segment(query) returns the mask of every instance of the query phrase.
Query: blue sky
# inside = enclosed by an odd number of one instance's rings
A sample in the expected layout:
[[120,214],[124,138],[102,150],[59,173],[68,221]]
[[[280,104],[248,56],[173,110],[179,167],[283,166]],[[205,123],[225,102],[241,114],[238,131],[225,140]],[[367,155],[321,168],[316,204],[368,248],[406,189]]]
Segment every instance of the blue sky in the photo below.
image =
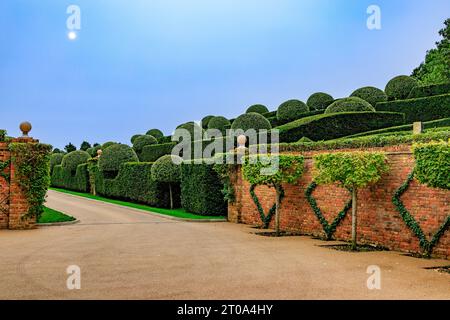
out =
[[[426,50],[432,48],[445,19],[450,17],[450,2],[446,0],[421,1],[411,0],[270,0],[72,0],[1,0],[0,5],[0,126],[14,136],[19,135],[18,124],[25,119],[33,124],[32,136],[60,148],[70,141],[78,146],[84,140],[101,143],[109,140],[127,143],[133,134],[159,127],[167,135],[180,123],[199,119],[208,114],[236,117],[252,104],[261,102],[274,111],[282,101],[295,98],[305,101],[315,91],[328,92],[336,98],[347,96],[358,87],[371,85],[383,88],[389,79],[400,74],[408,74],[423,60]],[[81,28],[75,41],[67,40],[66,9],[71,3],[81,8]],[[368,30],[366,8],[374,3],[381,8],[382,30]]]

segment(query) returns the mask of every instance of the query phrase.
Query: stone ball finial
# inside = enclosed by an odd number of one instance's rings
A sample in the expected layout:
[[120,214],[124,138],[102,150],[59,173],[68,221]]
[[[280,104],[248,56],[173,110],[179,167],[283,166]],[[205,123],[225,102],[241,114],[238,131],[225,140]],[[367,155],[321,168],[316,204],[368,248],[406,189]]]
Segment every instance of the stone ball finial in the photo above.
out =
[[20,130],[21,130],[23,135],[21,136],[25,137],[28,137],[28,133],[31,131],[32,127],[31,123],[26,121],[20,124]]
[[102,153],[102,150],[100,149],[98,150],[97,151],[97,156],[100,157]]
[[246,143],[247,139],[245,135],[239,135],[237,139],[238,147],[244,147]]

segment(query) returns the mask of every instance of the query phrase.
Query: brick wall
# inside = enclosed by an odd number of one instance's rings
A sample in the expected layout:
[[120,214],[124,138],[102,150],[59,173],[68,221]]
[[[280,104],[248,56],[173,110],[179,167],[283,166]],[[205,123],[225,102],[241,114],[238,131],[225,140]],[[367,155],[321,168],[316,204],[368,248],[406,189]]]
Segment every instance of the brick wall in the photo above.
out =
[[[410,146],[395,146],[397,147],[373,148],[368,150],[387,152],[388,162],[390,169],[388,174],[384,175],[380,183],[358,191],[358,241],[361,243],[378,244],[393,250],[409,252],[420,252],[419,241],[405,224],[392,202],[392,197],[396,189],[404,182],[414,166],[414,158],[410,151]],[[312,164],[311,156],[319,152],[305,152],[305,173],[296,185],[284,185],[285,193],[280,212],[280,225],[283,230],[298,231],[302,233],[317,236],[324,236],[322,228],[305,196],[305,191],[312,180],[311,172]],[[414,180],[401,198],[405,206],[418,222],[429,240],[450,213],[450,191],[424,186]],[[236,198],[236,203],[229,205],[228,216],[229,221],[254,225],[261,224],[258,212],[249,192],[250,185],[242,179],[240,169],[234,175]],[[351,197],[348,191],[335,185],[320,185],[314,190],[313,195],[329,224]],[[255,191],[266,213],[275,201],[275,193],[273,189],[266,186],[257,186]],[[337,240],[351,240],[351,209],[346,216],[341,222],[334,235]],[[450,230],[446,231],[433,251],[434,255],[450,259]]]
[[[0,179],[0,229],[30,229],[35,227],[36,219],[34,218],[22,219],[22,216],[28,212],[29,206],[25,195],[19,185],[15,175],[15,168],[13,162],[5,169],[5,173],[9,173],[10,177],[9,182],[1,176]],[[0,142],[0,161],[4,162],[11,158],[11,153],[8,148],[8,144],[5,142]],[[22,142],[26,143],[39,142],[31,138],[17,138],[12,140],[12,142]]]

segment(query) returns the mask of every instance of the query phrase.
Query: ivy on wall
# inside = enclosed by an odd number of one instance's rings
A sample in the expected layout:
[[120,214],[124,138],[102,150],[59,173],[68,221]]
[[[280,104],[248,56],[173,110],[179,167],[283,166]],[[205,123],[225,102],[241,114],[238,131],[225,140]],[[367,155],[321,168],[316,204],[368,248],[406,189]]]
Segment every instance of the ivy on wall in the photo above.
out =
[[1,160],[0,163],[0,177],[4,178],[9,184],[10,178],[10,174],[9,172],[5,172],[5,169],[9,167],[10,165],[11,160],[9,159],[7,160],[2,162]]
[[352,205],[352,200],[347,201],[344,207],[338,214],[334,219],[330,225],[327,220],[326,220],[320,208],[319,208],[315,199],[312,195],[313,192],[317,186],[317,183],[313,181],[307,188],[305,192],[305,195],[315,215],[318,219],[321,224],[326,236],[326,240],[331,240],[333,235],[335,232],[337,227],[340,223],[345,217],[348,211]]
[[417,144],[413,145],[413,151],[415,159],[415,176],[418,181],[431,187],[434,187],[446,189],[450,189],[450,146],[449,142],[443,141],[435,142]]
[[215,161],[213,168],[218,175],[223,184],[222,192],[224,199],[230,203],[234,203],[236,199],[236,196],[233,182],[230,180],[235,172],[238,165],[237,158],[236,154],[227,153],[225,154],[219,154],[215,156],[215,159],[220,158],[222,159],[219,161]]
[[50,184],[50,169],[49,162],[50,158],[51,146],[49,145],[38,143],[20,143],[17,142],[9,144],[9,148],[11,152],[11,160],[15,167],[15,178],[23,191],[29,204],[29,211],[23,215],[22,219],[33,217],[39,218],[43,211],[46,193]]
[[[262,222],[263,223],[262,228],[267,229],[269,226],[271,220],[276,211],[276,203],[274,203],[272,207],[269,210],[267,214],[264,211],[255,192],[255,189],[257,185],[253,184],[250,187],[250,194],[256,206]],[[284,190],[281,186],[280,189],[280,199],[281,201],[284,197]]]

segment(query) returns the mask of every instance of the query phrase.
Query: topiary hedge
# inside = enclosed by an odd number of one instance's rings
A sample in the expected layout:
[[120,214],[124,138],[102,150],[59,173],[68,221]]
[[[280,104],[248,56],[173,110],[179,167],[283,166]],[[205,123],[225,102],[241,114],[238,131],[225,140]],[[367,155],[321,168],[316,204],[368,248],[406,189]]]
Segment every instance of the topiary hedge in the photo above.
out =
[[280,142],[294,142],[305,136],[315,141],[333,139],[361,132],[399,125],[404,123],[404,115],[400,113],[386,112],[343,112],[331,114],[323,114],[300,119],[278,127]]
[[405,119],[406,123],[411,123],[417,121],[430,121],[432,120],[450,117],[450,94],[446,94],[442,95],[439,95],[428,97],[396,101],[390,101],[382,103],[378,103],[376,106],[377,111],[385,111],[400,112],[405,114]]
[[265,106],[261,104],[256,104],[247,108],[246,113],[254,113],[263,114],[269,112],[268,108]]
[[427,97],[436,95],[449,94],[450,92],[450,82],[448,83],[444,83],[425,86],[417,86],[413,88],[408,96],[408,99]]
[[134,140],[133,147],[133,148],[137,154],[140,154],[141,153],[144,146],[153,145],[158,143],[157,139],[155,137],[145,134],[147,135],[142,135],[138,137]]
[[117,174],[122,164],[128,162],[137,162],[138,158],[135,152],[132,148],[127,145],[123,144],[115,144],[105,149],[99,159],[98,164],[100,171],[108,177],[115,177]]
[[227,203],[224,199],[222,192],[223,186],[222,182],[213,168],[213,165],[205,164],[196,164],[185,161],[181,166],[181,204],[184,209],[189,212],[202,215],[226,215],[227,211]]
[[159,139],[158,138],[158,143],[161,144],[169,143],[172,142],[172,137],[171,135],[169,136],[165,136]]
[[231,124],[229,120],[226,118],[222,116],[216,116],[209,120],[208,127],[208,129],[216,129],[220,130],[224,135],[226,133],[226,129],[230,128]]
[[60,165],[65,154],[63,153],[52,153],[50,156],[50,172],[52,172],[54,167],[57,165]]
[[87,149],[86,152],[88,152],[91,157],[93,158],[97,156],[97,151],[101,149],[101,145],[96,145],[98,146],[92,147]]
[[342,112],[365,112],[370,111],[374,112],[375,110],[372,105],[366,101],[360,98],[356,97],[350,97],[346,98],[338,99],[326,108],[325,113],[326,114]]
[[153,162],[160,158],[160,157],[164,155],[171,154],[172,150],[177,144],[176,142],[172,142],[168,143],[152,145],[144,146],[144,147],[139,155],[139,160],[142,162]]
[[309,112],[309,107],[303,102],[299,100],[292,99],[284,102],[278,107],[277,114],[277,119],[281,121],[285,121],[288,122],[296,120],[300,118],[303,113]]
[[215,117],[212,115],[208,115],[204,117],[203,117],[201,121],[201,124],[203,129],[207,129],[208,127],[209,121],[213,118]]
[[137,134],[133,135],[130,139],[130,141],[133,145],[135,141],[138,137],[142,136],[142,134],[141,134]]
[[83,192],[90,192],[89,176],[87,168],[88,164],[84,163],[79,165],[78,165],[74,174],[60,165],[55,165],[52,171],[51,178],[51,186],[71,190]]
[[370,86],[366,86],[358,89],[353,92],[350,96],[353,97],[358,97],[368,102],[371,106],[375,106],[378,102],[383,102],[387,101],[387,96],[385,92],[375,87]]
[[178,126],[176,129],[183,129],[188,131],[190,135],[191,140],[195,140],[202,139],[203,137],[204,131],[202,127],[196,123],[191,121]]
[[158,182],[165,183],[167,184],[169,188],[170,208],[173,209],[173,197],[172,188],[179,184],[181,177],[180,165],[183,159],[178,156],[172,155],[164,155],[154,162],[152,166],[151,171],[152,179]]
[[318,92],[313,94],[308,98],[307,103],[308,106],[311,111],[316,110],[325,110],[330,104],[334,102],[334,98],[330,95],[326,93],[320,92]]
[[240,129],[244,131],[246,131],[250,129],[253,129],[257,131],[263,129],[270,130],[272,127],[270,123],[265,117],[258,113],[252,112],[248,113],[243,114],[236,118],[232,124],[231,129],[235,130]]
[[118,143],[111,141],[110,141],[103,143],[101,146],[102,151],[103,151],[107,148],[113,145],[117,144]]
[[79,164],[87,163],[87,161],[90,157],[90,155],[85,151],[80,150],[76,150],[64,155],[64,156],[61,163],[62,167],[72,174],[72,175],[75,174],[76,169]]
[[161,139],[164,135],[162,131],[158,129],[151,129],[147,131],[146,134],[147,135],[153,136],[155,138],[159,141],[159,139]]
[[395,77],[388,82],[385,88],[385,92],[389,100],[395,100],[406,99],[414,87],[418,86],[417,80],[412,77],[404,75],[399,76]]

